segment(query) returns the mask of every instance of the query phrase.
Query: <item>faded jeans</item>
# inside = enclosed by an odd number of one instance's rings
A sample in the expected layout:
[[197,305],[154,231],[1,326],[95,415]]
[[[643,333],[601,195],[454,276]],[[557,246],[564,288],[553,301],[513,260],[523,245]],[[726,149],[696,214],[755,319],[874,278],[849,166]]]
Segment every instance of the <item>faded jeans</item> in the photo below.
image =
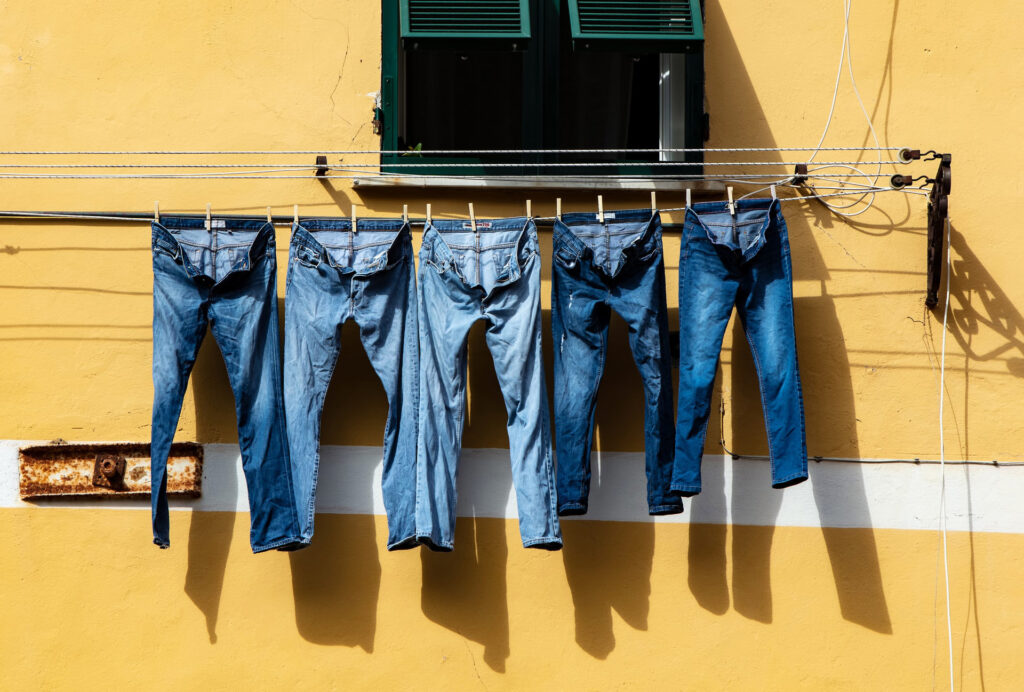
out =
[[419,442],[417,472],[416,522],[419,540],[436,551],[453,549],[456,511],[456,479],[466,400],[467,336],[474,321],[487,321],[486,338],[505,401],[513,481],[518,507],[520,531],[524,547],[559,549],[563,541],[556,511],[549,414],[541,346],[540,260],[536,227],[530,218],[479,220],[475,234],[469,222],[448,220],[427,222],[420,253],[419,284],[420,352]]
[[402,221],[360,219],[353,234],[349,220],[311,219],[293,227],[286,294],[284,395],[297,505],[304,543],[311,540],[314,530],[315,496],[318,473],[321,420],[326,393],[340,354],[342,325],[351,318],[359,326],[362,345],[384,388],[389,408],[384,434],[382,492],[389,525],[388,550],[417,546],[415,535],[415,487],[418,357],[417,314],[412,244],[409,226]]
[[260,221],[215,220],[212,231],[205,230],[205,220],[167,217],[151,225],[154,280],[153,357],[154,396],[151,449],[153,543],[165,548],[169,546],[169,527],[166,466],[190,373],[209,324],[222,353],[235,399],[241,454],[250,507],[250,540],[253,552],[301,547],[291,476],[282,397],[278,333],[277,282],[274,230],[270,224]]

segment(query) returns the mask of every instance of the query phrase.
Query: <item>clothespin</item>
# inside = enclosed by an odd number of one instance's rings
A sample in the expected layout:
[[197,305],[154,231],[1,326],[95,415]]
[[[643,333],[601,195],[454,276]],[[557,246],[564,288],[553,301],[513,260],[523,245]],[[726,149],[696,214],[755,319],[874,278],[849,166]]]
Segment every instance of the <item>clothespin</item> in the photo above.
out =
[[295,225],[299,225],[299,205],[296,203],[293,207],[293,221]]
[[728,187],[727,190],[729,211],[731,215],[736,215],[733,188],[734,187]]
[[472,228],[473,232],[477,234],[477,227],[475,217],[474,206],[472,202],[468,204],[469,211],[469,215]]
[[403,222],[407,224],[408,222],[408,204],[403,204],[403,215],[402,213]]
[[773,200],[778,199],[776,189],[776,185],[772,184],[771,186],[770,184],[770,190],[771,196]]
[[526,215],[528,218],[532,218],[532,203],[530,199],[527,199],[525,205],[526,203]]
[[159,223],[160,221],[160,216],[159,201],[154,201],[154,220]]
[[211,209],[211,204],[207,202],[206,208],[205,229],[209,232],[211,229],[212,224]]
[[432,218],[431,213],[431,204],[427,202],[426,207],[426,213],[425,217],[427,223],[430,223]]
[[556,217],[561,221],[562,211],[562,200],[559,196],[556,200]]
[[686,188],[686,203],[685,205],[688,210],[692,205],[692,192],[690,188]]
[[351,209],[351,229],[353,234],[357,233],[357,205],[353,202]]
[[657,211],[656,191],[652,190],[650,194],[651,203],[650,207],[652,212],[652,216]]
[[598,220],[600,223],[604,223],[605,217],[604,218],[603,198],[602,194],[597,196],[598,212]]
[[269,205],[266,209],[267,213],[267,223],[273,225],[272,209]]

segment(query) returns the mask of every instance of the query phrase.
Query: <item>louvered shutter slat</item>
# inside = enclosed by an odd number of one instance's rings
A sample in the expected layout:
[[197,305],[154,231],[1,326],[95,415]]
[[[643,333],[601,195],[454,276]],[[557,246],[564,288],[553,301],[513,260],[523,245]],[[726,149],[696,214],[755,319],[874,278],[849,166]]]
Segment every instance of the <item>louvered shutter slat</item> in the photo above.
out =
[[700,0],[568,0],[574,49],[613,49],[655,52],[684,52],[700,49],[704,36]]
[[515,41],[524,41],[530,37],[529,0],[400,0],[401,20],[401,37],[406,41],[443,42],[457,47],[462,42],[486,39],[505,39]]

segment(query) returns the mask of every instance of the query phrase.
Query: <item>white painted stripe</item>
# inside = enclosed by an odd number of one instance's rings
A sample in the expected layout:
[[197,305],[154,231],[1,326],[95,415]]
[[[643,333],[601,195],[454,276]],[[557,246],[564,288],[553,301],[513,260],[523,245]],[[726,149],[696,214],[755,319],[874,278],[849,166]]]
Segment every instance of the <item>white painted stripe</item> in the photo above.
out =
[[[563,521],[596,520],[671,523],[700,523],[818,527],[846,527],[929,530],[938,527],[937,498],[940,477],[938,466],[897,464],[811,463],[811,481],[780,491],[771,488],[768,462],[709,455],[703,461],[703,493],[687,502],[684,514],[653,518],[647,515],[643,453],[594,453],[589,514]],[[947,468],[949,528],[958,531],[1024,533],[1024,467],[951,466]],[[381,492],[381,449],[377,447],[328,446],[323,448],[317,502],[318,512],[341,514],[384,514]],[[458,478],[460,516],[517,518],[507,449],[469,449],[463,450]],[[234,445],[206,444],[202,499],[171,501],[172,510],[248,511],[247,497],[238,448]],[[59,507],[149,510],[147,499],[91,498],[21,502],[18,493],[18,448],[39,441],[0,441],[0,507]]]

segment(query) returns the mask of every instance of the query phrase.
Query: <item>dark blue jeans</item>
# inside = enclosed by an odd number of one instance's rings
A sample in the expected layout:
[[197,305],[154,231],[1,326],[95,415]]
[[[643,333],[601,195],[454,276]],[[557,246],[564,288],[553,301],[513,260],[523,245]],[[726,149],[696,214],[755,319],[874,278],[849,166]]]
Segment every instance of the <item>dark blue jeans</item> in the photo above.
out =
[[686,213],[681,252],[679,292],[680,340],[679,390],[675,458],[671,489],[682,496],[693,496],[701,491],[700,467],[710,409],[714,379],[724,335],[734,304],[750,345],[759,381],[770,452],[772,487],[783,488],[807,479],[805,426],[794,329],[791,260],[786,226],[778,201],[769,199],[739,199],[735,216],[729,212],[727,202],[694,204]]
[[553,242],[552,301],[558,510],[561,515],[585,514],[587,510],[591,475],[590,461],[597,393],[604,367],[610,314],[613,309],[626,321],[633,356],[645,386],[645,444],[648,508],[651,515],[682,513],[682,499],[670,492],[673,455],[672,373],[660,216],[649,209],[607,212],[605,223],[599,223],[594,213],[568,213],[554,223]]
[[209,324],[222,353],[235,399],[241,453],[251,512],[250,542],[254,552],[300,547],[301,540],[292,486],[283,406],[278,332],[277,277],[273,226],[264,222],[215,220],[213,231],[205,231],[204,220],[166,217],[151,226],[154,276],[153,359],[154,399],[151,434],[152,517],[155,544],[169,547],[169,531],[166,466],[190,373]]
[[486,338],[506,406],[512,472],[523,547],[559,549],[563,543],[556,510],[548,401],[543,371],[539,242],[533,220],[521,218],[478,220],[476,234],[467,221],[428,221],[421,241],[419,274],[420,379],[416,514],[416,527],[420,542],[437,551],[453,549],[456,513],[456,481],[466,399],[467,339],[471,326],[478,320],[487,321]]
[[417,312],[412,241],[408,225],[402,221],[361,219],[354,234],[349,220],[313,219],[293,227],[286,293],[284,396],[297,505],[304,541],[311,540],[314,529],[315,495],[319,464],[321,418],[327,390],[339,357],[342,324],[350,318],[358,324],[363,347],[384,388],[389,407],[384,433],[382,491],[389,524],[388,550],[417,546],[415,534],[415,490],[418,376]]

